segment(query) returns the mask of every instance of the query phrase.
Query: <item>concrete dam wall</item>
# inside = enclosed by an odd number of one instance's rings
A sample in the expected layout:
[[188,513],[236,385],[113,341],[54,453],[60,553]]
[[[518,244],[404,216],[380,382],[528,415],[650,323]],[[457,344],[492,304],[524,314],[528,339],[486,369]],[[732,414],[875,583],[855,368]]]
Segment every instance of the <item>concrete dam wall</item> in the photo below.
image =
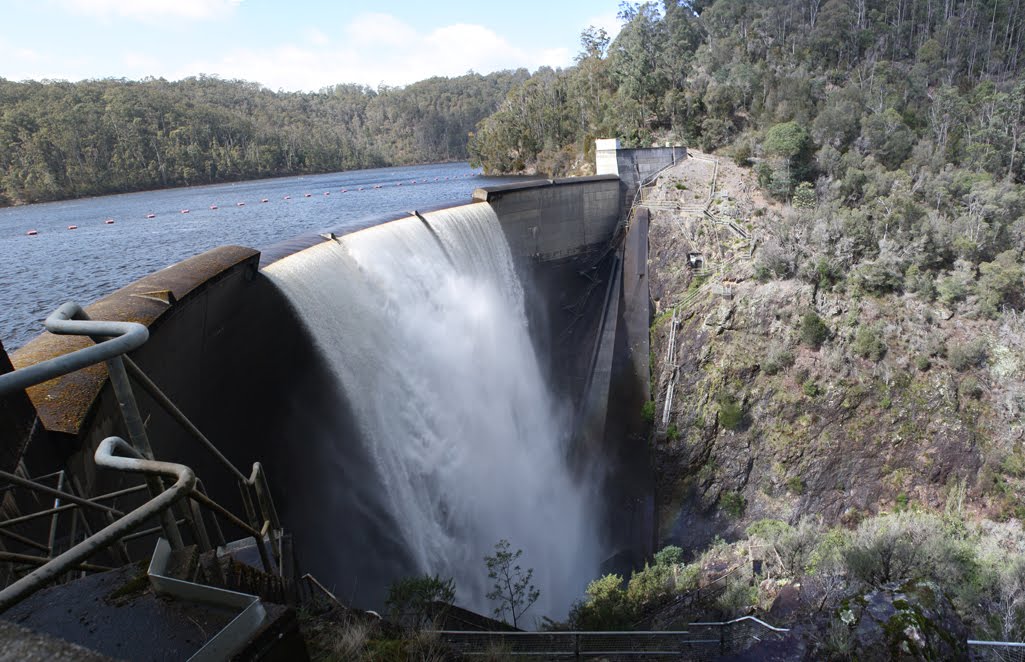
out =
[[[573,452],[582,418],[594,415],[592,377],[603,342],[631,346],[622,325],[601,323],[636,280],[618,280],[623,261],[620,180],[613,176],[516,184],[477,190],[472,204],[445,210],[425,211],[343,237],[308,235],[260,252],[239,246],[216,249],[146,277],[87,308],[92,318],[140,321],[150,328],[150,340],[131,356],[219,448],[238,466],[262,460],[303,566],[356,605],[378,605],[390,580],[423,572],[468,569],[460,579],[467,594],[478,593],[485,574],[481,557],[501,537],[524,549],[550,602],[544,612],[561,617],[605,556],[645,536],[635,532],[628,542],[606,533],[609,515],[592,511],[609,467],[594,461],[606,440],[592,440],[589,453]],[[30,404],[11,400],[0,405],[0,419],[15,450],[1,457],[9,466],[20,456],[32,476],[67,466],[86,494],[121,488],[92,466],[92,452],[105,436],[125,433],[102,366],[30,388]],[[192,465],[215,498],[237,502],[230,480],[157,404],[140,392],[139,398],[156,457]],[[87,345],[89,340],[43,334],[10,357],[17,368]],[[477,446],[499,460],[512,478],[551,468],[534,491],[520,481],[498,482],[499,468],[461,462],[460,455]],[[285,284],[329,280],[342,282],[318,293],[299,295]],[[619,393],[615,375],[632,363],[604,368],[606,393]],[[433,398],[411,397],[413,391],[378,387],[420,383]],[[453,318],[463,321],[466,333],[445,338]],[[398,275],[397,286],[374,289],[387,274]],[[457,369],[448,383],[440,377],[445,360]],[[440,444],[455,434],[463,437],[462,447]],[[470,342],[483,327],[490,330],[483,343]],[[497,485],[494,500],[474,495]],[[344,375],[362,357],[370,359],[357,371]],[[139,543],[139,557],[151,550],[151,542]],[[384,356],[367,357],[367,350],[388,350]],[[445,398],[463,407],[438,408]],[[451,566],[427,567],[451,556]],[[469,529],[475,541],[469,546],[461,538]],[[296,307],[305,295],[313,310]],[[375,434],[389,442],[364,443]],[[425,488],[433,480],[445,489]]]

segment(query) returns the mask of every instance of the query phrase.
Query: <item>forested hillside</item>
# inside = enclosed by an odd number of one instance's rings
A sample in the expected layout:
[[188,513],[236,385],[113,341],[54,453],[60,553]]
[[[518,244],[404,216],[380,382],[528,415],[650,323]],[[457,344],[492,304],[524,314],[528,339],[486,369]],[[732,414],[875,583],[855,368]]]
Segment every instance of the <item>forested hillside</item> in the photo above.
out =
[[513,85],[528,78],[526,70],[452,78],[433,78],[402,88],[371,88],[344,84],[315,93],[272,92],[256,83],[202,77],[173,82],[153,78],[144,81],[100,80],[77,82],[12,82],[0,79],[0,204],[43,201],[80,196],[285,175],[338,171],[348,169],[466,159],[466,136],[480,119],[490,114]]
[[542,70],[512,90],[498,111],[480,124],[469,146],[475,160],[491,172],[514,172],[530,168],[560,174],[589,153],[595,137],[618,137],[631,147],[678,141],[726,156],[757,171],[759,187],[787,207],[758,257],[761,278],[798,276],[826,290],[852,285],[871,293],[911,290],[950,305],[965,301],[979,315],[995,317],[1003,307],[1023,305],[1020,258],[1025,242],[1022,139],[1025,134],[1025,77],[1022,73],[1025,8],[1020,0],[742,0],[665,2],[622,5],[623,29],[612,43],[602,30],[586,30],[577,65],[564,71]]
[[[787,194],[793,181],[824,175],[833,178],[863,164],[840,159],[853,151],[890,171],[902,165],[938,167],[949,162],[1000,177],[1021,178],[1022,89],[1019,85],[1025,11],[1018,0],[682,0],[666,0],[661,3],[623,4],[620,15],[625,26],[613,42],[600,28],[584,31],[576,66],[559,72],[543,69],[513,90],[499,111],[479,126],[471,150],[489,171],[515,171],[536,163],[548,169],[564,167],[559,151],[585,151],[594,137],[619,137],[632,147],[674,139],[709,150],[736,142],[740,151],[792,160],[799,168],[774,173],[779,194]],[[794,121],[794,144],[765,143],[767,131],[775,125]]]

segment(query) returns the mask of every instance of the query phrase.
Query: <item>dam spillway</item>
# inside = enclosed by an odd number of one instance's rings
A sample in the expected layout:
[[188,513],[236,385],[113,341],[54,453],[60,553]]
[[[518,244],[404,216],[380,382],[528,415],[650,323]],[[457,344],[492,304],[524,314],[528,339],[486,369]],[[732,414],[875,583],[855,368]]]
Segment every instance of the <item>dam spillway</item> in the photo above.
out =
[[344,593],[350,590],[372,603],[379,603],[381,588],[402,576],[429,574],[455,578],[459,603],[488,614],[487,581],[483,560],[501,538],[524,550],[524,564],[535,569],[535,582],[544,588],[536,613],[562,616],[597,571],[600,545],[596,488],[587,468],[571,470],[572,407],[555,399],[530,338],[524,292],[499,221],[490,205],[483,203],[435,212],[429,221],[410,217],[327,242],[275,262],[264,270],[297,310],[354,415],[357,437],[346,440],[347,430],[326,430],[326,438],[312,440],[327,467],[350,464],[349,455],[360,453],[368,471],[341,484],[326,472],[316,479],[326,483],[329,503],[347,513],[346,530],[378,529],[374,538],[355,535],[322,543],[365,584],[337,588]]
[[[500,538],[523,550],[545,603],[532,613],[560,618],[603,560],[616,556],[616,570],[644,563],[654,538],[641,409],[647,390],[646,225],[623,222],[621,206],[632,194],[628,176],[541,180],[478,189],[469,205],[375,218],[364,231],[311,233],[261,250],[225,245],[156,272],[86,307],[93,319],[130,320],[147,326],[150,339],[129,356],[236,466],[262,461],[302,572],[312,572],[349,605],[380,608],[390,580],[428,572],[456,577],[460,601],[487,612],[484,556]],[[38,477],[65,468],[81,494],[117,493],[132,484],[94,464],[94,453],[109,434],[126,435],[117,399],[101,365],[32,387],[18,397],[0,398],[0,425],[10,443],[0,449],[0,468]],[[156,458],[187,464],[204,480],[211,497],[237,510],[243,507],[231,479],[150,396],[140,391],[138,402]],[[10,356],[18,369],[93,344],[86,338],[45,333]],[[153,548],[151,536],[126,543],[131,558],[146,558]],[[118,566],[124,561],[104,552],[97,559]],[[119,499],[119,508],[132,507],[132,498]]]

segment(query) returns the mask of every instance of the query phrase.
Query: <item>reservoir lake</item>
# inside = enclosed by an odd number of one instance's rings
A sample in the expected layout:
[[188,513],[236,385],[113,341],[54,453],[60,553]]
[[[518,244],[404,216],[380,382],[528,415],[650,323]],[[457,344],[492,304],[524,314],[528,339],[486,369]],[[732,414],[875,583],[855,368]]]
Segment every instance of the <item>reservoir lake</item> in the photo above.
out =
[[9,352],[43,331],[43,320],[66,300],[86,305],[141,277],[217,246],[234,244],[259,249],[300,234],[330,229],[352,231],[366,227],[368,217],[403,211],[469,203],[474,188],[510,182],[518,178],[482,177],[465,163],[371,169],[114,195],[0,209],[0,340]]

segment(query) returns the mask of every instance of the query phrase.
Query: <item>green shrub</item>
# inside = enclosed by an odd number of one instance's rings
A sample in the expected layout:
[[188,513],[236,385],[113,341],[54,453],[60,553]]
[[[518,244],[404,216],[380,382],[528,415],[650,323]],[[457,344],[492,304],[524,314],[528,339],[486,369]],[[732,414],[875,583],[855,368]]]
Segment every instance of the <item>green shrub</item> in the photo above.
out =
[[988,357],[988,344],[984,338],[977,338],[969,342],[956,344],[948,348],[948,357],[952,367],[959,371],[978,366],[984,364]]
[[791,203],[794,208],[801,209],[813,209],[817,203],[816,193],[814,185],[809,182],[801,182],[794,190]]
[[979,265],[980,276],[976,289],[980,302],[980,310],[990,318],[995,318],[1003,305],[1017,303],[1021,298],[1021,286],[1024,273],[1022,267],[1017,261],[1016,252],[1012,249],[999,254],[992,262],[985,262]]
[[666,436],[669,441],[675,442],[680,439],[680,434],[677,426],[674,422],[667,427]]
[[938,280],[936,287],[940,301],[948,305],[964,300],[970,291],[974,280],[974,266],[963,260],[958,260],[953,271]]
[[876,325],[871,326],[861,326],[856,333],[855,338],[852,345],[852,349],[856,355],[877,362],[884,356],[887,350],[885,343],[881,340],[882,330]]
[[959,385],[959,394],[962,398],[979,399],[983,393],[983,389],[978,380],[971,376],[967,376],[962,379]]
[[718,399],[718,403],[719,423],[723,428],[731,430],[737,430],[743,425],[744,415],[741,404],[736,399],[729,395],[725,394],[721,394]]
[[803,393],[809,397],[813,398],[820,394],[820,390],[817,384],[812,380],[806,380],[802,385],[802,389]]
[[792,530],[792,526],[781,520],[771,519],[765,518],[751,523],[745,530],[747,537],[757,537],[771,544],[782,535]]
[[913,580],[930,579],[943,586],[962,591],[971,581],[977,571],[976,552],[963,541],[951,537],[941,518],[933,513],[922,513],[905,510],[864,520],[852,536],[851,543],[844,551],[844,562],[851,576],[873,586]]
[[622,586],[624,578],[615,574],[609,574],[591,582],[586,589],[586,597],[584,602],[575,604],[570,611],[569,620],[571,627],[577,630],[625,630],[632,626],[635,613]]
[[937,293],[934,279],[931,274],[922,270],[918,265],[912,264],[906,271],[904,275],[904,283],[905,289],[918,295],[927,301],[931,301],[936,297]]
[[931,367],[931,361],[926,355],[920,355],[915,359],[915,363],[918,370],[924,372],[928,371]]
[[1017,478],[1025,477],[1025,453],[1017,449],[1006,455],[1001,464],[1001,470],[1006,474]]
[[724,614],[726,618],[732,618],[746,614],[750,608],[756,604],[758,599],[758,587],[748,585],[742,581],[735,581],[730,583],[722,594],[716,599],[716,605]]
[[438,575],[400,579],[391,584],[385,604],[388,608],[392,622],[415,630],[429,625],[431,609],[434,603],[452,604],[455,597],[454,583],[452,579],[442,579]]
[[795,495],[799,495],[803,494],[805,487],[803,480],[799,477],[795,476],[787,480],[786,485],[788,490]]
[[641,414],[642,419],[645,423],[650,424],[654,421],[655,411],[655,404],[653,400],[648,400],[642,405]]
[[931,334],[927,337],[925,350],[929,357],[935,357],[946,358],[948,353],[946,339],[942,333],[936,332]]
[[627,596],[632,608],[636,609],[645,605],[662,601],[670,595],[674,589],[673,576],[673,566],[658,564],[651,566],[645,564],[644,569],[633,573],[627,588]]
[[682,562],[683,552],[682,548],[674,545],[670,545],[664,547],[654,555],[654,560],[657,565],[668,566],[679,564]]
[[786,346],[780,345],[774,345],[769,350],[765,360],[761,366],[762,371],[769,375],[774,375],[793,365],[795,359],[793,354]]
[[830,336],[830,330],[823,321],[814,311],[807,313],[802,317],[800,331],[801,342],[814,349],[818,349]]
[[726,491],[720,496],[719,503],[721,510],[734,519],[741,517],[746,509],[746,500],[743,495],[738,492]]

